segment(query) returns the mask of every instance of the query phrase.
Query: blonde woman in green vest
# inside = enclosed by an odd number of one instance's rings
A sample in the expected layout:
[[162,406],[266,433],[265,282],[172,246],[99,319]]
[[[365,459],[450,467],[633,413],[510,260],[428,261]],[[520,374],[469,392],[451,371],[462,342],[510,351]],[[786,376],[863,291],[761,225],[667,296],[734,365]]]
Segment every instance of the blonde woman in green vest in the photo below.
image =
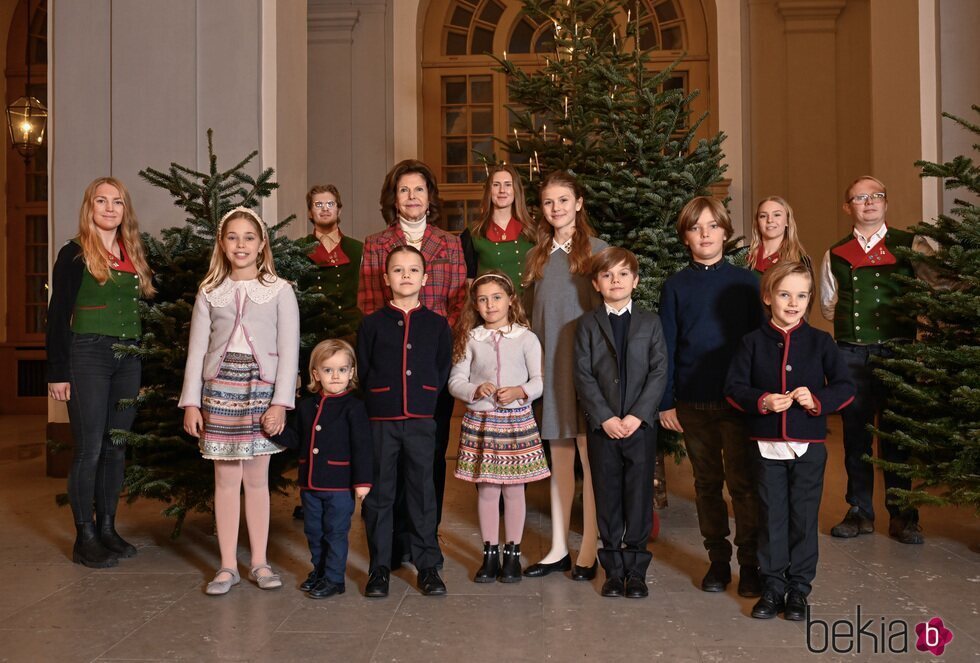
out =
[[130,430],[137,414],[134,408],[117,409],[118,401],[135,398],[140,388],[141,362],[136,356],[117,357],[113,345],[138,345],[141,332],[138,299],[156,294],[129,193],[121,181],[107,176],[94,180],[85,190],[79,216],[79,235],[62,246],[53,269],[46,338],[48,395],[67,404],[74,441],[74,455],[68,479],[68,493],[77,533],[72,556],[74,562],[98,569],[117,565],[119,557],[133,557],[137,549],[118,535],[114,521],[125,470],[125,446],[111,443],[109,432],[114,429]]
[[466,263],[468,282],[491,269],[499,269],[508,275],[520,293],[523,289],[522,281],[526,254],[534,246],[536,239],[536,226],[527,208],[521,179],[513,166],[504,164],[491,167],[484,188],[480,218],[472,227],[465,229],[460,238]]

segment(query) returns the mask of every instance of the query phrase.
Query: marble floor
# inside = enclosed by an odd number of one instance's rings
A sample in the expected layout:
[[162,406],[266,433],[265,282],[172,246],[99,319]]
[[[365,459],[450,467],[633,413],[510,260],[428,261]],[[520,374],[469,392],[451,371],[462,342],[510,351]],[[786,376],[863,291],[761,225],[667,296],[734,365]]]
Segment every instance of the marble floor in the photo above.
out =
[[[309,570],[302,524],[290,518],[295,498],[274,497],[269,557],[285,579],[284,589],[263,592],[246,579],[225,597],[208,597],[201,590],[218,565],[217,548],[208,516],[193,515],[176,541],[158,503],[142,502],[119,509],[120,532],[139,548],[139,555],[110,570],[94,571],[71,563],[72,528],[69,510],[55,506],[54,496],[64,490],[64,480],[46,478],[42,417],[0,417],[0,661],[160,661],[164,660],[307,661],[576,661],[660,660],[678,663],[728,661],[980,661],[980,520],[969,509],[924,510],[925,546],[905,546],[887,538],[885,517],[874,535],[852,540],[832,539],[828,531],[844,512],[840,436],[832,435],[821,522],[821,561],[811,601],[814,624],[750,619],[751,599],[738,598],[733,585],[723,594],[704,594],[696,586],[707,565],[697,528],[690,465],[669,465],[670,506],[662,512],[662,534],[651,546],[654,558],[648,577],[652,595],[646,600],[604,599],[598,594],[602,579],[578,584],[560,575],[508,585],[471,583],[481,549],[472,487],[450,478],[441,537],[449,596],[429,599],[416,592],[411,566],[394,573],[390,598],[370,601],[359,594],[366,579],[367,561],[363,527],[355,516],[346,595],[320,601],[310,600],[295,588]],[[535,561],[549,548],[550,532],[546,481],[530,486],[528,519],[523,547],[526,563]],[[939,615],[955,636],[941,657],[915,651],[914,625]],[[866,635],[844,638],[859,606]],[[836,622],[839,654],[828,648],[823,633]],[[909,629],[908,654],[891,653],[884,647],[901,648],[904,628]],[[247,540],[243,532],[240,562],[247,564]]]

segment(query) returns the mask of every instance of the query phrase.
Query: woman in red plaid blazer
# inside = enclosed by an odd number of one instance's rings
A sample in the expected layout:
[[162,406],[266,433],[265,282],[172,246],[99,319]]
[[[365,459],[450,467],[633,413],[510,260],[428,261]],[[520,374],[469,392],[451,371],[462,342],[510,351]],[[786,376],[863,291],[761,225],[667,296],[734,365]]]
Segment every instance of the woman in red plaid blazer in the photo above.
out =
[[[358,293],[358,306],[365,317],[384,307],[391,298],[390,289],[384,284],[383,277],[386,256],[396,246],[408,244],[418,249],[425,257],[427,280],[420,293],[420,301],[427,308],[445,317],[452,328],[459,316],[466,298],[466,267],[459,237],[436,227],[441,206],[436,179],[429,167],[421,161],[409,159],[396,164],[386,176],[380,195],[381,210],[388,228],[365,239]],[[436,424],[436,449],[433,471],[437,508],[437,526],[441,521],[446,469],[446,452],[449,441],[449,428],[455,400],[445,387],[439,395],[434,416]],[[407,535],[403,524],[404,505],[396,504],[391,569],[397,569],[403,561],[401,549],[407,550]],[[404,491],[399,490],[399,501],[404,499]]]
[[388,227],[384,230],[365,239],[358,294],[358,306],[365,316],[383,307],[391,297],[390,291],[383,283],[384,263],[389,251],[396,246],[409,244],[419,249],[425,258],[428,278],[420,296],[423,305],[446,318],[452,327],[458,317],[466,297],[466,268],[459,237],[436,227],[440,209],[436,179],[427,165],[417,160],[404,160],[394,166],[385,178],[380,197],[381,210]]

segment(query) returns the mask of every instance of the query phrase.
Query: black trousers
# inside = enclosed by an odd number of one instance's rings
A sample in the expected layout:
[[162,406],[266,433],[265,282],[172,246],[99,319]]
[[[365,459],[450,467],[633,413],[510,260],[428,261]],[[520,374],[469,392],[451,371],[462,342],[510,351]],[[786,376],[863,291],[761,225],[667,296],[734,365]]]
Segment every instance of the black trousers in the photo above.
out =
[[116,358],[113,344],[136,345],[136,341],[121,341],[116,337],[91,334],[73,334],[70,364],[71,397],[67,404],[75,447],[68,482],[68,495],[76,525],[93,521],[93,504],[99,516],[114,516],[124,480],[125,462],[125,445],[113,445],[110,439],[110,431],[114,429],[131,430],[136,416],[135,408],[118,409],[120,399],[131,399],[137,397],[141,380],[141,360],[131,356]]
[[759,470],[760,526],[758,556],[760,572],[766,587],[781,595],[791,588],[809,596],[816,572],[818,557],[818,519],[827,454],[824,444],[811,443],[803,456],[790,460],[773,460],[759,457]]
[[749,441],[742,415],[724,401],[716,403],[696,404],[678,402],[677,415],[684,432],[684,441],[693,469],[699,526],[710,561],[730,562],[733,548],[727,537],[730,533],[728,511],[722,492],[726,484],[732,501],[736,528],[734,540],[739,565],[756,566],[759,507],[756,479],[758,447]]
[[436,424],[432,419],[410,419],[395,421],[371,421],[375,460],[372,489],[362,503],[362,514],[365,521],[370,557],[370,571],[391,565],[395,502],[399,475],[403,475],[408,540],[410,553],[416,566],[419,570],[436,566],[441,559],[436,530],[436,502],[432,471]]
[[598,552],[598,558],[608,578],[624,578],[628,573],[644,577],[653,556],[646,548],[652,526],[653,477],[656,459],[656,428],[642,427],[627,439],[611,439],[602,429],[588,432],[588,453],[595,497],[598,527],[603,546]]
[[[841,343],[839,347],[851,372],[857,389],[855,398],[852,403],[841,411],[847,480],[846,502],[859,509],[865,518],[874,519],[873,497],[874,477],[874,466],[863,458],[873,455],[873,435],[866,427],[874,424],[876,417],[883,408],[887,394],[884,385],[874,376],[869,362],[873,356],[887,356],[888,352],[882,345],[859,346]],[[892,462],[906,462],[909,453],[901,446],[883,439],[879,439],[879,454],[882,459]],[[885,470],[884,481],[886,490],[892,488],[911,489],[911,479]],[[914,522],[918,521],[918,510],[901,511],[886,498],[886,506],[891,517],[900,516]],[[887,430],[887,422],[881,422],[880,427]]]

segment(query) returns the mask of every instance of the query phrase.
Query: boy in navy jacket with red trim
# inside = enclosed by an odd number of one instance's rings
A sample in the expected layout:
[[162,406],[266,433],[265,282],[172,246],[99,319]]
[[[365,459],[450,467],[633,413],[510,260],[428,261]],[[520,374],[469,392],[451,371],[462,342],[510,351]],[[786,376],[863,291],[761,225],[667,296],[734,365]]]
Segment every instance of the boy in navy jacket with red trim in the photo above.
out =
[[784,611],[786,619],[799,621],[806,617],[807,600],[816,571],[818,555],[818,518],[826,459],[827,414],[841,410],[854,399],[855,386],[845,362],[831,335],[809,326],[804,317],[809,310],[814,289],[812,272],[803,263],[779,263],[765,272],[760,285],[763,301],[772,318],[759,329],[745,336],[730,365],[725,387],[726,398],[733,406],[747,414],[750,436],[759,446],[759,477],[760,521],[758,558],[765,589],[750,614],[757,618],[769,619]]
[[354,506],[354,494],[360,500],[369,494],[372,484],[372,444],[365,405],[351,392],[356,383],[356,362],[353,348],[343,340],[324,340],[313,349],[309,365],[310,382],[306,387],[315,395],[302,400],[297,406],[290,426],[271,439],[299,452],[298,480],[304,515],[304,529],[310,549],[313,569],[300,588],[312,598],[324,598],[345,592],[345,573],[348,550],[348,538]]
[[357,351],[361,371],[359,375],[364,390],[375,452],[373,488],[362,507],[370,555],[370,573],[365,592],[366,597],[388,596],[395,502],[399,470],[404,472],[407,514],[411,523],[410,532],[411,559],[419,570],[418,587],[426,595],[446,594],[446,587],[436,570],[441,558],[436,532],[437,527],[433,460],[436,448],[436,424],[433,418],[439,393],[447,383],[451,365],[451,333],[446,319],[424,307],[419,300],[419,294],[426,281],[425,260],[418,250],[408,245],[393,248],[386,260],[384,279],[394,296],[387,306],[365,317],[358,334]]

